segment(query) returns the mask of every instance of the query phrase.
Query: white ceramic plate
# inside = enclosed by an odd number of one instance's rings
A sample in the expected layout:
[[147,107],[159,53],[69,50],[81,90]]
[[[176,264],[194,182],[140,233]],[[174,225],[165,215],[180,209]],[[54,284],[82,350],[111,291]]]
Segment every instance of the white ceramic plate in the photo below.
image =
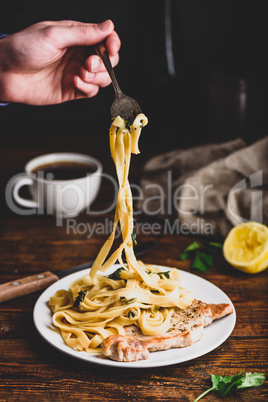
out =
[[[216,348],[224,342],[230,335],[234,328],[236,320],[236,315],[234,307],[231,301],[225,293],[212,283],[202,278],[190,273],[182,271],[182,284],[186,289],[194,292],[195,298],[207,303],[228,303],[232,305],[233,310],[232,314],[216,321],[206,328],[202,337],[199,341],[188,347],[155,352],[150,353],[150,359],[136,362],[119,362],[113,361],[105,357],[101,354],[91,354],[74,350],[65,344],[59,333],[53,326],[51,313],[48,304],[49,299],[57,290],[64,289],[68,290],[69,285],[71,282],[88,273],[90,269],[86,269],[67,276],[56,282],[44,291],[37,301],[34,308],[33,317],[36,328],[42,337],[55,348],[68,355],[86,362],[116,367],[133,368],[158,367],[180,363],[194,359],[208,353]],[[115,265],[108,273],[118,268],[119,265]],[[167,267],[161,267],[162,270],[170,268]]]

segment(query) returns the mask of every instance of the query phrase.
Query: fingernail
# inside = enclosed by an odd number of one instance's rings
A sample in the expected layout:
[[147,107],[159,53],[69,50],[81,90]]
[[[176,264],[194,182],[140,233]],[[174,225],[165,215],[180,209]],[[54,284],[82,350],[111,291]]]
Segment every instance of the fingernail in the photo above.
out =
[[110,28],[111,24],[111,21],[109,20],[107,20],[99,24],[98,25],[98,29],[102,31],[106,31]]
[[100,69],[101,65],[100,59],[98,57],[94,57],[92,61],[91,67],[91,71],[94,72],[98,71]]

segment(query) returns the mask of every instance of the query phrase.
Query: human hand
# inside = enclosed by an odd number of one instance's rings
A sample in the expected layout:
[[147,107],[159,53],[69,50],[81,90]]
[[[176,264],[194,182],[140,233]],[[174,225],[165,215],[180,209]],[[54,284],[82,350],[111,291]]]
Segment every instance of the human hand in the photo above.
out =
[[110,84],[110,79],[99,57],[94,53],[94,45],[104,40],[113,66],[117,64],[119,60],[120,39],[115,31],[112,21],[107,20],[99,24],[92,24],[66,20],[68,21],[46,21],[35,24],[19,32],[6,37],[0,40],[0,101],[9,102],[16,102],[34,105],[44,105],[55,104],[76,99],[94,97],[98,92],[100,87],[104,87]]

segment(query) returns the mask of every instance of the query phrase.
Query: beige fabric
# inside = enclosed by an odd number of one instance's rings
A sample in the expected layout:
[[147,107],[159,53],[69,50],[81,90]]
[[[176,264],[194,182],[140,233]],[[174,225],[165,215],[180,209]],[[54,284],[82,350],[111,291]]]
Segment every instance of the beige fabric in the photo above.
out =
[[[141,192],[142,196],[138,202],[137,208],[146,214],[164,220],[172,221],[177,220],[179,224],[189,228],[189,234],[206,234],[225,237],[231,228],[235,225],[246,220],[256,220],[268,224],[268,136],[252,145],[248,146],[240,139],[221,144],[211,144],[184,150],[178,149],[152,158],[144,167],[141,182]],[[197,224],[207,225],[207,232],[196,233]],[[191,226],[195,228],[195,232],[191,231]]]

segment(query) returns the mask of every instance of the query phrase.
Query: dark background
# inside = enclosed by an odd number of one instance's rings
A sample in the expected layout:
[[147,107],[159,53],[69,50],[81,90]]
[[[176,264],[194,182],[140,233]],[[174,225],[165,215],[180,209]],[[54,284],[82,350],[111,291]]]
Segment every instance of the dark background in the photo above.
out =
[[[116,74],[123,92],[137,99],[149,120],[149,125],[141,140],[143,145],[160,150],[191,146],[209,142],[220,142],[240,137],[251,143],[267,134],[266,110],[267,102],[264,87],[267,72],[265,64],[266,44],[263,2],[225,1],[171,0],[172,39],[176,72],[176,77],[170,77],[167,68],[165,48],[165,0],[152,1],[100,0],[74,1],[50,0],[42,1],[1,0],[0,33],[13,33],[39,21],[69,19],[91,22],[99,22],[109,18],[113,20],[122,42],[119,64],[116,68]],[[97,96],[91,99],[70,102],[60,105],[40,107],[15,104],[0,109],[1,131],[2,141],[22,147],[38,145],[38,141],[45,142],[48,137],[64,133],[69,142],[78,140],[79,134],[96,133],[106,136],[110,124],[109,111],[114,95],[112,86],[101,90]],[[247,105],[243,108],[244,99]]]

